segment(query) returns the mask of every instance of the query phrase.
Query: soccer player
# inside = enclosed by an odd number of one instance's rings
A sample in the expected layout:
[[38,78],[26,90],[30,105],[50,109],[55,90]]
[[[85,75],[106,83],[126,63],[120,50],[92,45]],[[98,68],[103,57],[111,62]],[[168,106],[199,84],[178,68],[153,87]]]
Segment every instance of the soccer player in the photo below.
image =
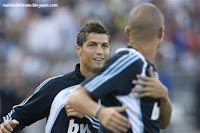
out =
[[[130,14],[129,21],[129,25],[125,28],[125,32],[129,39],[129,43],[128,47],[116,50],[116,54],[106,61],[104,67],[93,76],[83,82],[71,95],[67,102],[66,106],[68,105],[84,114],[98,118],[101,122],[101,126],[99,130],[100,133],[109,132],[146,133],[159,133],[160,128],[165,128],[169,123],[171,115],[171,111],[172,109],[167,92],[162,95],[155,95],[156,91],[159,91],[159,86],[166,91],[166,87],[160,84],[158,79],[158,74],[154,66],[154,62],[157,51],[162,42],[164,35],[164,18],[161,12],[154,4],[145,3],[135,7]],[[121,106],[124,105],[125,111],[121,110],[117,110],[113,107],[109,106]],[[119,114],[121,113],[129,119],[129,123]],[[94,100],[101,99],[103,104],[95,102]],[[153,88],[155,83],[158,85],[157,89]],[[132,78],[133,80],[134,85],[132,84]],[[151,76],[145,78],[144,76]],[[154,94],[151,93],[153,90]]]
[[68,117],[65,111],[64,104],[68,98],[71,92],[86,78],[92,75],[100,69],[109,56],[109,41],[110,37],[106,29],[98,22],[87,22],[82,28],[79,33],[77,37],[77,44],[75,45],[75,49],[77,53],[80,57],[80,64],[77,64],[74,71],[65,75],[50,78],[41,83],[36,89],[34,93],[20,104],[13,107],[13,108],[7,116],[3,117],[0,123],[2,123],[0,126],[0,133],[5,133],[16,132],[33,123],[39,120],[44,118],[48,118],[45,130],[46,133],[59,133],[86,132],[88,133],[93,132],[95,133],[99,127],[99,123],[98,119],[83,115],[79,113],[72,109],[69,110],[69,114],[72,114],[79,117]]

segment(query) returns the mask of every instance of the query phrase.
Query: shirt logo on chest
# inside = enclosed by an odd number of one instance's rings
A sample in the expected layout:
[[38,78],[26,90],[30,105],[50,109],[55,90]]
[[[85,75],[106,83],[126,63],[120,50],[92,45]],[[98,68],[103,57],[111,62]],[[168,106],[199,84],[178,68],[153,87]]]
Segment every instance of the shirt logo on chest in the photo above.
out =
[[84,133],[91,133],[90,128],[89,130],[88,124],[78,124],[74,122],[74,119],[71,119],[69,123],[68,132],[66,133],[79,133],[77,132]]

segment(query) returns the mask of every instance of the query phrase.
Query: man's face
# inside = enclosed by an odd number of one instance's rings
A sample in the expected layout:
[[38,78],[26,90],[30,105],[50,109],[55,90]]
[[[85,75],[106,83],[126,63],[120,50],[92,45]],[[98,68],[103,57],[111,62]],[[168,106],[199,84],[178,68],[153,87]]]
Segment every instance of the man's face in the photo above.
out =
[[83,69],[87,69],[87,71],[95,72],[101,68],[109,56],[109,39],[107,35],[106,34],[90,33],[89,35],[88,33],[87,39],[83,44],[83,45],[80,49],[80,59],[81,65],[85,68]]

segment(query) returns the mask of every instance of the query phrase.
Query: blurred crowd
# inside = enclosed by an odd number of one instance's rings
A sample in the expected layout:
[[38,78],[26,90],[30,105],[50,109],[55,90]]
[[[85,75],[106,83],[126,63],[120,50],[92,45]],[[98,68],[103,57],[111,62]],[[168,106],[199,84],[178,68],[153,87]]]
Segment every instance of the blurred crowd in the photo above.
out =
[[[31,95],[36,87],[45,79],[49,77],[64,74],[73,70],[75,64],[79,62],[79,59],[75,52],[74,47],[76,43],[76,38],[79,30],[84,23],[90,20],[97,20],[104,24],[109,31],[111,36],[111,55],[117,48],[127,46],[128,40],[123,31],[124,27],[129,23],[127,22],[130,10],[136,5],[143,2],[150,2],[158,6],[165,16],[165,25],[166,27],[165,38],[157,57],[157,67],[160,72],[160,78],[169,89],[172,100],[175,100],[173,92],[176,91],[173,84],[173,79],[180,76],[189,77],[185,79],[193,80],[191,87],[185,90],[193,92],[192,95],[195,99],[192,103],[193,110],[196,127],[200,127],[200,117],[195,117],[196,115],[200,116],[200,85],[198,79],[200,79],[200,4],[200,0],[65,0],[20,0],[20,3],[41,3],[58,4],[58,7],[54,8],[42,8],[0,7],[0,116],[7,114],[13,105],[21,102],[22,100]],[[16,0],[1,0],[0,4],[7,3],[16,3]]]

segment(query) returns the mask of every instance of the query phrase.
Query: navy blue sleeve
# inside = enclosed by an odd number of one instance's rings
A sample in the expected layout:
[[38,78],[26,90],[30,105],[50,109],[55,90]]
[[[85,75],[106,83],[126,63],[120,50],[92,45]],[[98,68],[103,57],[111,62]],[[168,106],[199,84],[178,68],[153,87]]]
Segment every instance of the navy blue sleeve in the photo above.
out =
[[146,66],[144,60],[143,60],[138,56],[137,55],[125,54],[118,53],[107,61],[103,68],[96,74],[82,83],[82,84],[96,99],[101,98],[107,96],[111,94],[114,95],[125,95],[129,93],[134,86],[132,83],[132,80],[136,79],[136,75],[139,74],[145,73]]
[[35,122],[48,116],[51,104],[51,101],[52,103],[54,97],[52,94],[52,89],[54,89],[54,84],[52,80],[51,79],[47,79],[36,88],[35,92],[31,96],[26,99],[21,103],[19,105],[13,106],[12,110],[5,116],[1,119],[1,123],[2,122],[5,120],[11,120],[15,119],[21,123],[14,128],[14,132],[21,130],[26,126],[27,126]]

